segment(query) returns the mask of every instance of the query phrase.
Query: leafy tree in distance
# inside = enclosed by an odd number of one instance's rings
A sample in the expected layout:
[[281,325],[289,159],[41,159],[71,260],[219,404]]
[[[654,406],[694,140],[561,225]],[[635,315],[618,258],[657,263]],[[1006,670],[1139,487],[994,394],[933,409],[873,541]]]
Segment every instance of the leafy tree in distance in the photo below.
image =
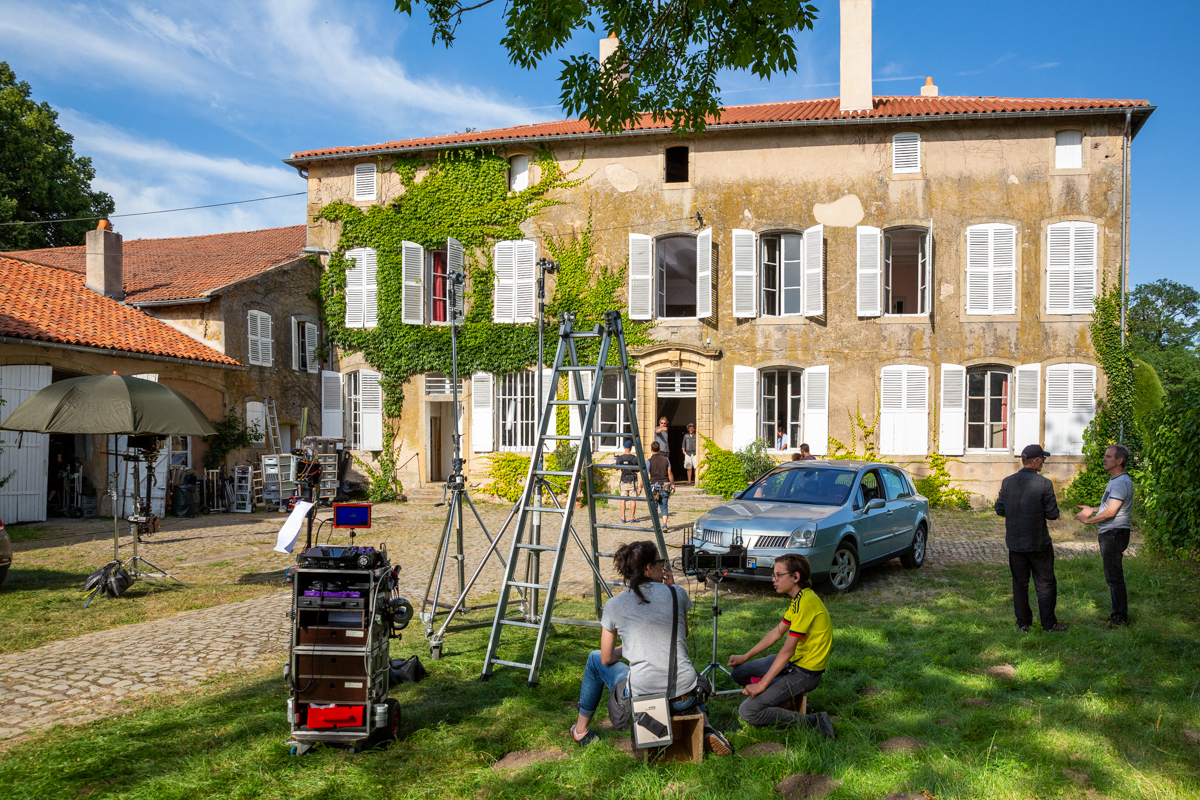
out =
[[1188,386],[1200,387],[1200,355],[1197,351],[1197,342],[1200,337],[1200,290],[1165,278],[1154,282],[1136,286],[1129,296],[1128,325],[1129,348],[1134,355],[1150,364],[1157,371],[1168,394],[1176,393]]
[[[108,216],[114,209],[113,200],[108,194],[90,189],[95,173],[89,158],[77,156],[72,148],[73,137],[58,126],[56,113],[48,103],[36,103],[30,98],[31,88],[27,82],[19,81],[6,62],[0,62],[0,222],[33,221]],[[0,251],[82,244],[85,232],[95,226],[90,220],[72,223],[0,226]]]
[[[574,55],[563,59],[559,77],[562,106],[568,114],[581,116],[597,129],[610,133],[620,131],[647,112],[657,122],[669,121],[675,132],[703,132],[707,116],[720,117],[720,92],[716,77],[722,69],[748,71],[761,78],[797,70],[796,46],[792,31],[810,29],[818,9],[813,4],[788,0],[567,0],[558,3],[535,0],[507,0],[505,7],[505,34],[501,40],[513,64],[532,70],[555,51],[565,46],[577,32],[602,30],[615,34],[620,41],[614,54],[601,63],[596,55]],[[496,0],[395,0],[395,10],[411,16],[414,5],[425,5],[433,30],[432,39],[451,47],[463,16]]]

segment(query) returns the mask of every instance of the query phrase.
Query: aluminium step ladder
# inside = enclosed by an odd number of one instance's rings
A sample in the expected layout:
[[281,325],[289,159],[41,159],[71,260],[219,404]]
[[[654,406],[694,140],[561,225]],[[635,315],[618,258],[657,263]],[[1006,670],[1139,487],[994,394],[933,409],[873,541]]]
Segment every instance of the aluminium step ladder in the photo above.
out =
[[[525,486],[518,503],[519,514],[485,656],[481,680],[490,679],[497,665],[527,670],[529,687],[537,684],[552,623],[598,627],[602,610],[601,591],[612,594],[598,567],[600,557],[611,558],[613,554],[599,552],[599,529],[637,531],[652,535],[664,559],[668,557],[657,506],[653,501],[636,416],[636,400],[620,313],[611,311],[605,313],[605,323],[590,331],[575,331],[573,314],[562,314],[558,344]],[[588,620],[552,616],[569,538],[574,538],[593,574],[596,619]],[[638,465],[601,464],[593,460],[594,439],[603,433],[594,429],[599,420],[598,409],[602,404],[623,406],[631,427],[628,435],[617,430],[616,437],[632,439]],[[648,503],[650,526],[597,523],[595,501],[599,499],[634,500]],[[636,470],[642,474],[643,497],[631,498],[615,494],[595,494],[593,469]],[[503,634],[510,629],[536,630],[528,662],[498,657]],[[579,444],[572,470],[545,470],[543,462],[546,443],[565,440]],[[563,505],[533,505],[533,496],[543,480],[550,476],[570,477]],[[551,545],[528,540],[535,513],[561,516],[557,541]],[[587,548],[572,525],[576,499],[583,484],[587,490],[590,537]],[[544,591],[544,603],[538,614],[536,598],[529,603],[530,613],[520,620],[507,615],[513,589],[528,590],[533,598]],[[564,405],[579,416],[579,434],[561,435],[547,432],[556,421],[556,408]],[[624,386],[619,399],[601,398],[605,372],[617,373]],[[596,363],[579,364],[578,341],[599,339]],[[563,374],[573,385],[575,399],[557,400],[554,388]],[[551,572],[543,584],[537,574],[540,556],[552,557]],[[521,556],[525,557],[527,569],[518,572]],[[617,365],[608,366],[611,354],[616,356]],[[585,395],[584,374],[591,378]],[[612,430],[602,434],[612,437]],[[528,636],[524,643],[528,653]]]
[[269,449],[271,454],[281,454],[281,437],[276,406],[273,398],[267,398],[265,402],[268,442]]

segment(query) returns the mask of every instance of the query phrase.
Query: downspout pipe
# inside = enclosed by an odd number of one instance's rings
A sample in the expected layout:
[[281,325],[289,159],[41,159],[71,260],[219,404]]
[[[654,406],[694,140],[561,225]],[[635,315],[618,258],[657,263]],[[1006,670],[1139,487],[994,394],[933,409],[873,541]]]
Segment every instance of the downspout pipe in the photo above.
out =
[[1128,265],[1127,261],[1128,245],[1128,190],[1130,142],[1131,110],[1126,110],[1125,125],[1123,136],[1123,154],[1122,167],[1123,171],[1122,190],[1122,226],[1120,272],[1119,276],[1120,284],[1120,310],[1121,344],[1123,350],[1126,343],[1127,299],[1127,277]]

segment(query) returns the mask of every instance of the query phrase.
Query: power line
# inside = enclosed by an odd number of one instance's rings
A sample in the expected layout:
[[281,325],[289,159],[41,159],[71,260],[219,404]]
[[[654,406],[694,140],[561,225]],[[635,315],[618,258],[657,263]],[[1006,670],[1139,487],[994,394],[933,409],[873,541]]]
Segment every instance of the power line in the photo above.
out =
[[14,221],[0,223],[0,226],[33,225],[54,224],[81,221],[94,221],[102,219],[109,219],[142,216],[202,209],[258,202],[269,200],[306,195],[307,191],[243,200],[172,209],[101,216],[97,216],[52,220],[34,221]]

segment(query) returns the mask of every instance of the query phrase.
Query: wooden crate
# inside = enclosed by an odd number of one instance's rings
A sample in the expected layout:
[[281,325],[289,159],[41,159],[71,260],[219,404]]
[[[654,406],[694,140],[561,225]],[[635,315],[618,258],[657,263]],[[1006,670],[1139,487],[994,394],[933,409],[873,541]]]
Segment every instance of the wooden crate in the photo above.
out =
[[672,716],[673,743],[667,746],[646,748],[643,752],[643,758],[646,763],[667,761],[701,763],[704,752],[704,729],[705,715],[701,713]]

